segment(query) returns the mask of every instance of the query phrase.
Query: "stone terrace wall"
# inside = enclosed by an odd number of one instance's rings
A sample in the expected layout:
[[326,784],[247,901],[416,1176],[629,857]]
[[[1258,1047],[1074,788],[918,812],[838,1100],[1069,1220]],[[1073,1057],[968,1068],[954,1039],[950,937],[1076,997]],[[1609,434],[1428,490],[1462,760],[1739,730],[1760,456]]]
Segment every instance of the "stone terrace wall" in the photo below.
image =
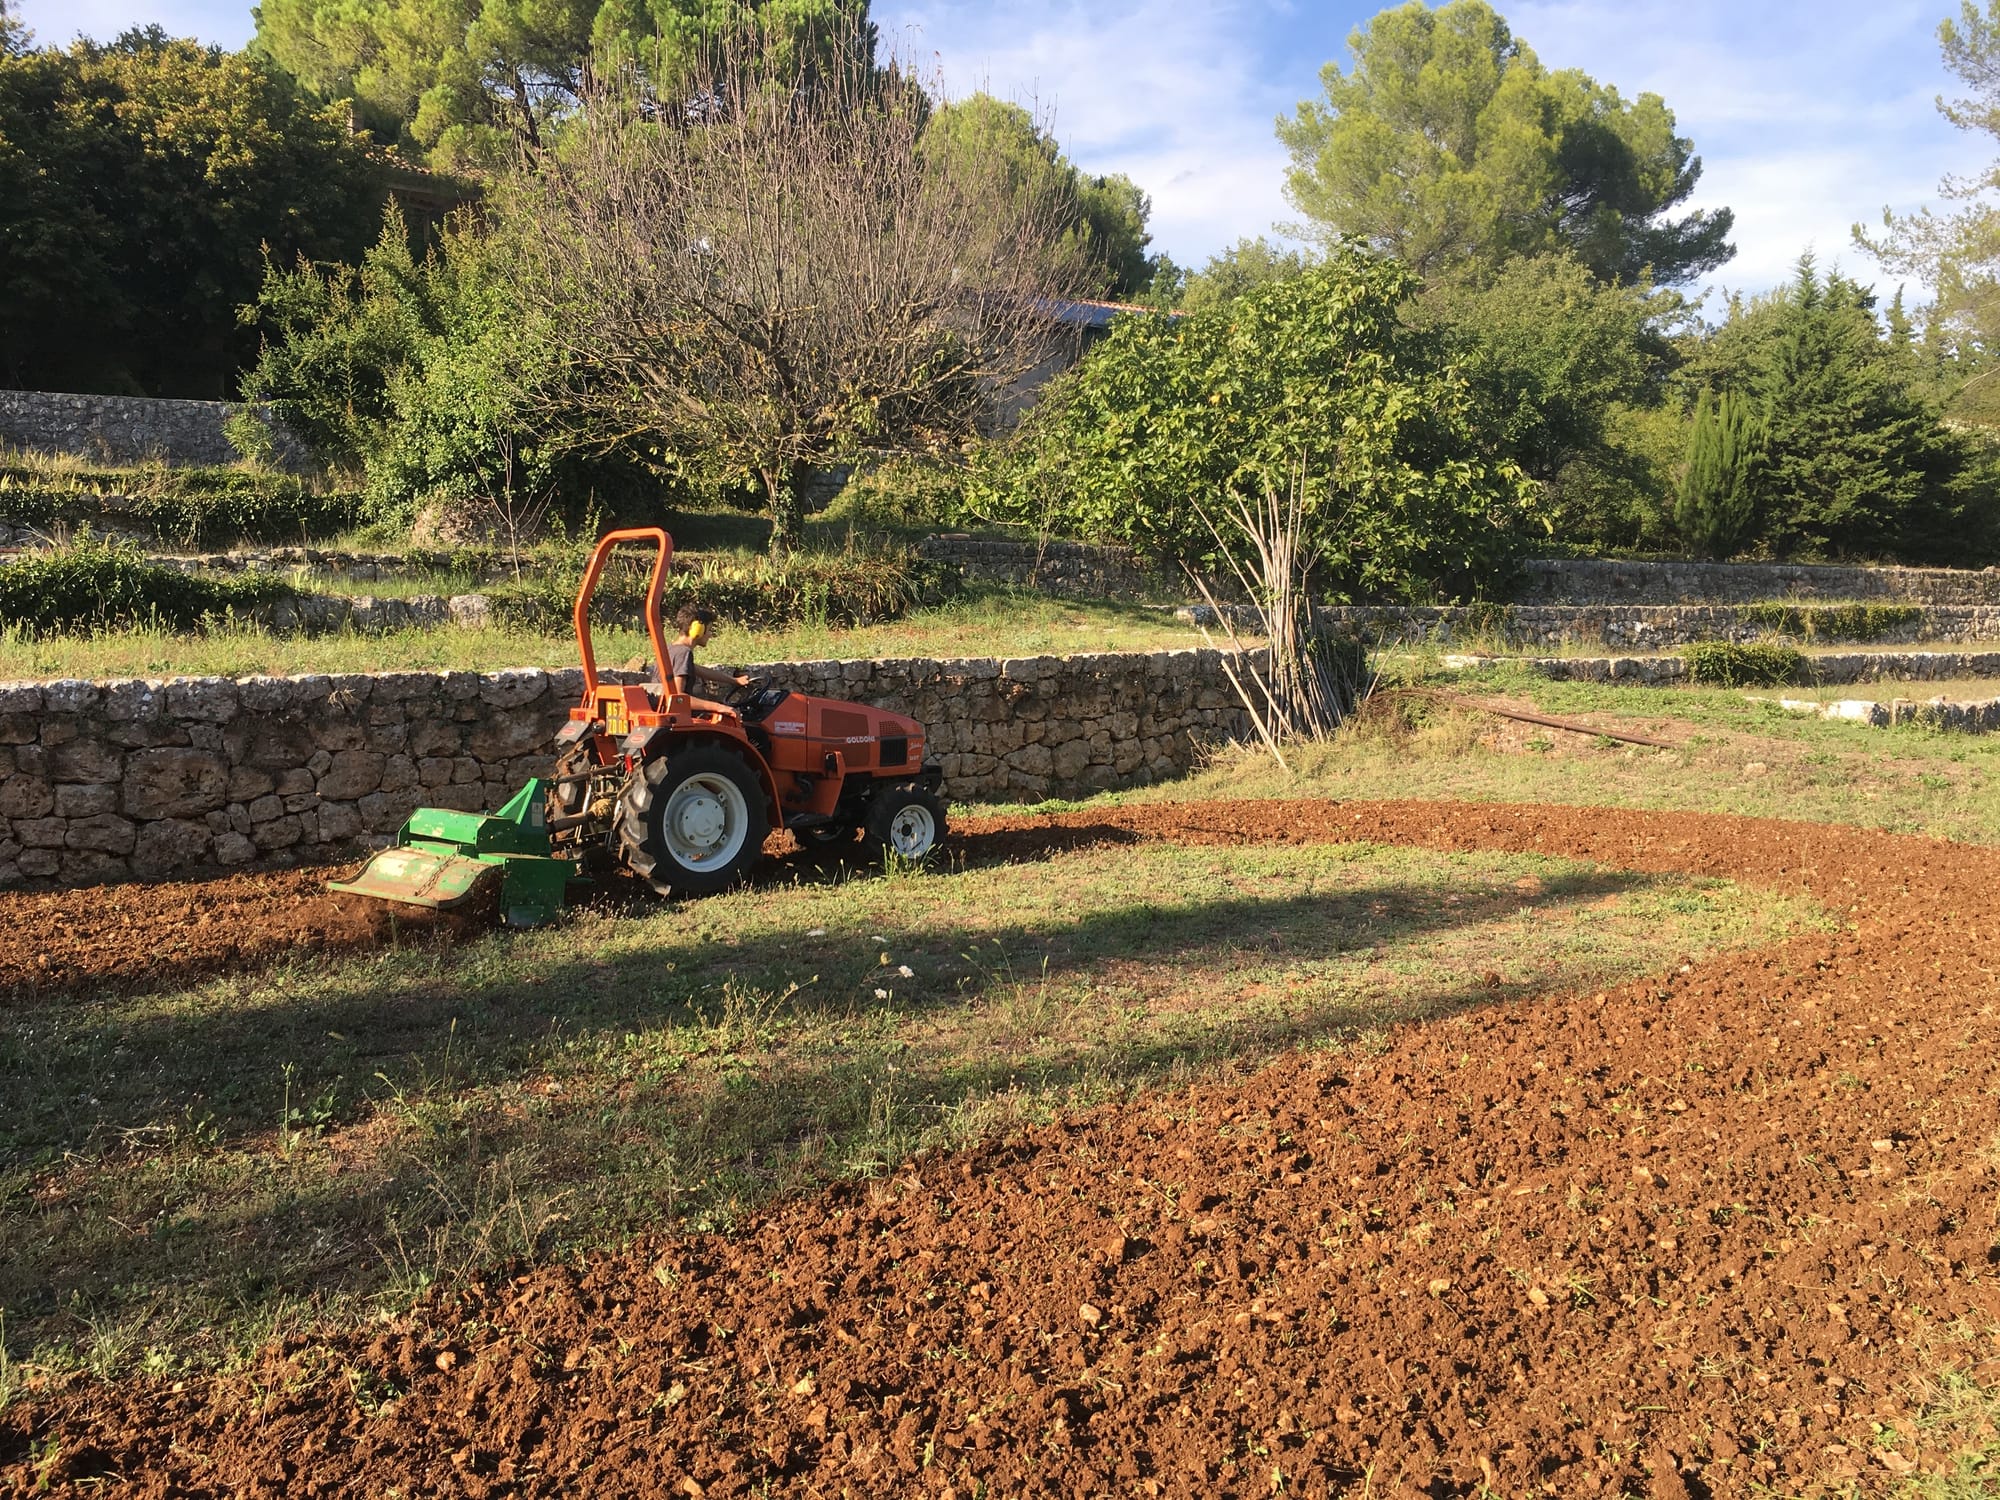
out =
[[[1388,644],[1457,644],[1487,636],[1526,649],[1597,644],[1618,648],[1663,650],[1703,641],[1755,642],[1799,639],[1740,615],[1740,605],[1534,605],[1447,607],[1350,606],[1321,608],[1317,616],[1331,628]],[[1868,639],[1885,643],[2000,641],[2000,605],[1915,605],[1913,619],[1884,626]],[[1191,618],[1203,617],[1199,607],[1181,612]]]
[[[223,423],[237,407],[220,402],[0,390],[0,444],[48,454],[69,454],[119,465],[157,460],[184,466],[227,465],[241,457],[225,435]],[[306,451],[286,429],[274,428],[278,458],[291,465],[310,461]]]
[[[110,682],[63,681],[0,685],[0,884],[39,881],[84,884],[135,876],[153,878],[263,858],[328,858],[388,838],[417,804],[475,810],[498,807],[526,778],[546,772],[551,737],[582,690],[574,669]],[[925,723],[952,797],[1036,799],[1167,779],[1189,770],[1207,745],[1249,731],[1214,651],[1001,660],[898,660],[780,664],[759,668],[796,688],[906,711]]]
[[2000,604],[2000,570],[1844,566],[1752,563],[1636,562],[1599,559],[1563,559],[1527,561],[1515,598],[1524,603],[1609,604],[1752,603],[1793,598],[1965,605]]
[[924,558],[955,567],[968,582],[1012,584],[1033,587],[1055,596],[1127,600],[1148,600],[1163,592],[1163,583],[1148,572],[1129,549],[1053,541],[1045,543],[941,535],[929,537],[917,545]]

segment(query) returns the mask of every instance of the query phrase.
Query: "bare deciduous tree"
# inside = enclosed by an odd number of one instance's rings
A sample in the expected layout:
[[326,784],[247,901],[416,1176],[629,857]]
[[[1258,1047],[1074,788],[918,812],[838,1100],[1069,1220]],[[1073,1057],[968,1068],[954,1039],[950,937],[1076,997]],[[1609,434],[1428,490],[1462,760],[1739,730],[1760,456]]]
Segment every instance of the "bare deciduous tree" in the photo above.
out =
[[1062,206],[989,190],[976,157],[925,149],[924,128],[935,94],[893,65],[807,70],[746,23],[669,99],[637,109],[600,100],[559,149],[522,177],[515,213],[529,305],[545,317],[578,379],[568,393],[604,441],[649,437],[691,472],[754,478],[769,497],[773,553],[788,551],[799,535],[806,470],[864,448],[940,449],[975,432],[987,408],[1073,336],[1052,315],[1059,300],[1088,285],[1093,268],[1063,238]]

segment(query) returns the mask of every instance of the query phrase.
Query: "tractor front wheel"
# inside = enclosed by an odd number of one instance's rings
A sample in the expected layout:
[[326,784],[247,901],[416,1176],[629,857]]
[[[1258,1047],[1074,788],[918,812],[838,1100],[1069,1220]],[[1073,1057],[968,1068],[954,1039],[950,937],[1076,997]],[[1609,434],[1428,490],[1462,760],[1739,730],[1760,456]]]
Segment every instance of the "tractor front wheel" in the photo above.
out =
[[866,814],[865,830],[870,843],[911,862],[924,860],[946,837],[946,812],[941,798],[912,784],[885,787],[872,798]]
[[629,779],[620,798],[618,821],[619,844],[625,863],[663,895],[701,895],[721,890],[739,881],[760,855],[769,826],[765,795],[756,775],[740,756],[718,746],[697,746],[654,761]]

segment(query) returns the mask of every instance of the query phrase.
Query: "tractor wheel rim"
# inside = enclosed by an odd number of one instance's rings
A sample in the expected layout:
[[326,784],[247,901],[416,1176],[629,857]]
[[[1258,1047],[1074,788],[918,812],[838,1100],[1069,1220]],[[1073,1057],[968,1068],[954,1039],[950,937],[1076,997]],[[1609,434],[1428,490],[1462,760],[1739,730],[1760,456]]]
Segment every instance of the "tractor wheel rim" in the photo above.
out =
[[931,812],[920,804],[910,804],[897,812],[890,824],[889,830],[891,847],[897,854],[906,858],[919,858],[928,853],[935,841],[936,833],[936,822]]
[[671,794],[661,823],[669,855],[687,869],[706,869],[725,864],[740,851],[748,825],[748,805],[741,790],[725,776],[701,774],[684,780]]

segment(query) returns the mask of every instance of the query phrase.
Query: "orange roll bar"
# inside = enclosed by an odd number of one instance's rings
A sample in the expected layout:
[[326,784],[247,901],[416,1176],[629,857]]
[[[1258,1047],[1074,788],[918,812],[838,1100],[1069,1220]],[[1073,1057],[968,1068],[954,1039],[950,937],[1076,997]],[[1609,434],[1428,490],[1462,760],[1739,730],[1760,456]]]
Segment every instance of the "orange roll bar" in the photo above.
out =
[[593,706],[599,681],[594,655],[589,615],[589,605],[610,552],[620,543],[647,542],[656,546],[657,554],[648,583],[643,610],[645,624],[662,684],[669,683],[664,632],[660,618],[659,601],[664,579],[674,554],[671,536],[660,527],[609,530],[598,540],[580,583],[572,615],[585,682],[583,706]]

